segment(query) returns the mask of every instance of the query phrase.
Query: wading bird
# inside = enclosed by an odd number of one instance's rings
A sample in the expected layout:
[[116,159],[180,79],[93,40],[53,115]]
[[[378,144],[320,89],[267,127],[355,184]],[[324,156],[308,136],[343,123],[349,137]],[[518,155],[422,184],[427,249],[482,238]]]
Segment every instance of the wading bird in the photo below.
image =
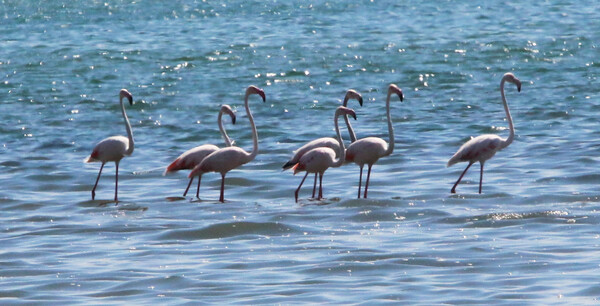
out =
[[512,73],[505,73],[500,83],[500,90],[503,104],[508,122],[510,134],[506,140],[496,135],[490,134],[481,135],[471,139],[461,146],[458,151],[454,154],[448,162],[447,167],[459,162],[468,162],[468,165],[462,173],[452,188],[450,193],[456,193],[456,188],[465,174],[472,164],[476,162],[480,162],[480,170],[479,193],[482,194],[482,183],[484,164],[487,160],[493,157],[497,152],[510,145],[514,138],[514,128],[512,119],[505,96],[504,89],[505,82],[509,82],[516,85],[519,93],[521,89],[521,81],[515,77]]
[[[322,137],[309,142],[304,145],[295,151],[293,157],[287,162],[283,166],[283,171],[290,168],[297,164],[301,157],[309,151],[315,148],[321,147],[325,147],[330,148],[337,152],[339,151],[339,146],[338,142],[335,138],[329,137]],[[343,101],[343,106],[346,107],[349,100],[352,99],[356,99],[359,103],[361,107],[363,104],[363,99],[361,95],[354,90],[350,89],[347,92]],[[356,136],[354,131],[351,125],[347,115],[344,115],[344,119],[348,129],[351,143],[356,141]],[[312,196],[314,199],[316,189],[317,177],[317,173],[315,172]]]
[[371,169],[373,164],[377,162],[379,158],[392,154],[394,147],[394,136],[390,110],[390,99],[392,94],[397,94],[401,101],[403,101],[403,92],[394,84],[390,84],[388,90],[386,105],[387,120],[389,136],[390,140],[389,145],[383,139],[376,137],[369,137],[357,140],[357,141],[350,144],[346,152],[346,161],[356,163],[360,168],[358,192],[358,199],[361,195],[361,189],[363,168],[366,163],[368,166],[368,171],[363,198],[367,198]]
[[99,142],[94,148],[92,153],[84,160],[86,163],[95,162],[102,162],[101,167],[99,171],[97,179],[91,193],[92,193],[92,200],[95,200],[95,191],[104,166],[106,162],[115,162],[116,167],[115,188],[114,202],[118,202],[118,173],[120,160],[124,157],[131,155],[134,150],[134,143],[131,126],[125,111],[123,99],[127,98],[131,106],[133,103],[132,95],[125,89],[121,89],[120,94],[120,104],[126,127],[128,137],[120,136],[115,136],[109,137]]
[[[173,161],[167,168],[164,174],[170,173],[185,169],[192,169],[200,163],[205,157],[219,149],[216,145],[209,144],[205,144],[186,151]],[[225,130],[222,121],[222,116],[224,113],[230,116],[234,125],[236,121],[236,117],[229,105],[222,105],[218,115],[218,124],[220,132],[225,141],[227,148],[233,145]],[[191,185],[194,178],[192,176],[183,195],[185,197]],[[197,188],[196,197],[199,197],[199,190],[201,182],[199,177]]]
[[251,161],[255,158],[258,153],[258,136],[256,127],[249,106],[249,96],[253,94],[260,95],[264,103],[266,100],[265,94],[263,90],[254,86],[250,86],[246,89],[245,98],[245,109],[249,119],[252,131],[253,147],[251,153],[248,153],[244,150],[238,147],[233,146],[220,149],[208,155],[190,172],[189,177],[190,178],[197,176],[201,179],[202,174],[209,172],[217,172],[222,175],[220,197],[219,201],[224,203],[224,190],[225,176],[227,172]]
[[[319,190],[318,199],[322,199],[323,195],[322,184],[322,179],[325,171],[331,167],[339,167],[344,163],[345,149],[343,141],[339,130],[338,121],[338,117],[342,115],[346,116],[350,114],[356,121],[356,115],[353,110],[340,105],[336,110],[334,118],[334,124],[338,145],[337,152],[328,147],[321,147],[315,148],[305,153],[300,159],[292,168],[295,174],[302,171],[306,171],[306,173],[295,192],[295,200],[297,203],[299,191],[309,173],[319,174]],[[338,156],[337,160],[335,159],[336,155]]]

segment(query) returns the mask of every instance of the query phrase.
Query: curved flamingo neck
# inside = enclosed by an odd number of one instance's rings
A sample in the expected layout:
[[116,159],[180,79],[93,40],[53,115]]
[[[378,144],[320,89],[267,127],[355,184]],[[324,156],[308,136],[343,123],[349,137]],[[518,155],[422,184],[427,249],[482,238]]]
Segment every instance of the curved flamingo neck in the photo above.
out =
[[[338,158],[332,165],[332,167],[338,167],[342,166],[344,161],[345,161],[345,151],[346,151],[341,134],[339,129],[338,118],[341,115],[336,112],[334,119],[335,130],[337,138],[339,145],[339,151],[337,152]],[[347,114],[344,114],[344,117],[347,118]]]
[[120,97],[120,104],[122,112],[123,117],[126,125],[126,129],[128,137],[129,142],[127,150],[124,155],[130,155],[133,153],[134,149],[134,140],[133,138],[131,126],[128,117],[126,113],[125,108],[123,101],[123,97]]
[[[350,122],[347,113],[346,115],[345,113],[343,117],[346,124],[348,130],[351,143],[355,142],[357,140],[356,135],[354,131]],[[348,102],[348,98],[346,97],[345,97],[343,102],[343,106],[346,107]]]
[[252,131],[253,147],[252,151],[251,152],[247,157],[247,162],[251,161],[252,160],[257,156],[258,152],[258,135],[254,120],[251,112],[249,106],[249,93],[246,93],[245,100],[245,107],[247,115],[248,115]]
[[220,132],[225,142],[228,147],[232,146],[232,142],[228,136],[222,122],[222,119],[223,111],[220,111],[218,117],[218,124]]
[[390,111],[390,100],[392,92],[393,91],[388,91],[388,93],[386,103],[386,110],[388,127],[389,137],[389,143],[387,148],[383,156],[387,156],[393,153],[394,147],[394,130],[392,124],[391,116]]
[[503,77],[501,81],[500,88],[503,105],[505,110],[510,132],[508,138],[501,144],[502,148],[504,148],[508,146],[513,142],[515,133],[512,119],[505,96],[504,89],[504,85],[507,77]]

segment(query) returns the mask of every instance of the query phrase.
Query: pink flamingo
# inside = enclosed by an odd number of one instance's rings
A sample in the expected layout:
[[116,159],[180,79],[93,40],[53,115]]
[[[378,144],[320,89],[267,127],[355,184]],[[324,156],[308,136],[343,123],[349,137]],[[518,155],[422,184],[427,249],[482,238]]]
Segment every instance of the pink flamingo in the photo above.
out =
[[114,201],[117,202],[118,186],[118,173],[120,160],[124,157],[131,155],[134,150],[134,143],[131,126],[125,111],[125,108],[123,102],[123,98],[127,98],[131,106],[133,103],[132,95],[125,89],[121,89],[120,94],[120,104],[127,131],[128,137],[120,136],[114,136],[106,138],[98,143],[94,148],[92,153],[83,161],[87,163],[94,162],[102,162],[101,167],[99,171],[97,179],[91,193],[92,193],[92,200],[95,200],[95,191],[105,163],[110,161],[115,162],[116,167],[115,190],[115,194]]
[[369,137],[361,139],[349,145],[345,158],[347,162],[353,162],[360,166],[360,171],[358,193],[358,198],[360,198],[362,179],[363,165],[368,164],[368,172],[365,187],[364,198],[367,198],[368,187],[370,178],[371,169],[373,164],[377,162],[379,158],[390,155],[393,151],[394,147],[394,138],[393,129],[390,112],[390,98],[393,93],[397,94],[402,102],[403,100],[403,92],[394,84],[390,84],[388,91],[386,105],[386,107],[389,137],[390,139],[389,146],[383,139],[375,137]]
[[468,165],[462,173],[452,188],[450,193],[456,193],[456,187],[472,164],[478,161],[480,164],[480,171],[479,194],[482,192],[482,182],[484,163],[495,155],[499,151],[511,144],[514,138],[514,128],[512,119],[505,96],[504,89],[504,85],[507,81],[516,85],[519,93],[521,89],[521,81],[515,77],[512,73],[505,73],[500,83],[500,87],[501,95],[509,126],[510,133],[507,139],[503,139],[497,135],[491,134],[481,135],[471,139],[461,146],[448,162],[447,167],[459,162],[468,162]]
[[[334,118],[334,122],[338,145],[337,148],[337,152],[329,147],[318,147],[306,152],[292,168],[295,174],[302,171],[306,171],[306,173],[295,192],[295,201],[298,202],[298,194],[301,187],[309,173],[319,174],[319,189],[318,200],[322,199],[323,195],[322,188],[322,179],[325,171],[330,167],[339,167],[343,164],[345,155],[345,148],[339,129],[338,122],[338,118],[341,114],[345,116],[350,115],[356,120],[356,115],[354,110],[341,106],[336,109]],[[336,155],[339,157],[335,160]]]
[[[303,155],[313,149],[321,147],[325,147],[330,148],[337,152],[339,151],[339,145],[337,139],[330,137],[322,137],[309,142],[304,145],[295,151],[294,152],[294,156],[287,162],[283,166],[284,171],[296,165]],[[363,98],[359,93],[352,89],[347,91],[347,92],[343,101],[343,106],[346,107],[349,99],[357,99],[361,107],[363,104]],[[344,115],[344,119],[348,129],[351,142],[356,141],[356,136],[354,131],[351,125],[347,115]],[[315,171],[313,190],[312,196],[314,199],[316,190],[317,178],[317,174]]]
[[264,103],[266,101],[265,92],[261,89],[254,86],[250,86],[246,89],[245,98],[245,107],[250,123],[252,131],[253,147],[252,152],[248,153],[239,147],[230,147],[222,148],[208,155],[190,172],[189,177],[199,176],[199,180],[204,172],[217,172],[221,173],[222,179],[221,181],[220,202],[224,202],[224,188],[225,176],[227,172],[251,161],[255,158],[258,153],[258,136],[257,131],[252,114],[251,114],[248,101],[250,95],[257,94],[262,97]]
[[[168,166],[164,174],[170,173],[185,169],[192,169],[202,161],[205,157],[219,149],[216,145],[206,144],[188,150],[182,154]],[[233,145],[225,130],[222,121],[222,116],[224,112],[230,116],[234,125],[236,121],[236,117],[229,105],[222,105],[218,115],[218,124],[220,132],[225,141],[227,148]],[[194,178],[190,178],[190,179],[186,189],[182,196],[185,197],[191,185]],[[199,190],[201,181],[199,178],[198,183],[196,197],[199,197]]]

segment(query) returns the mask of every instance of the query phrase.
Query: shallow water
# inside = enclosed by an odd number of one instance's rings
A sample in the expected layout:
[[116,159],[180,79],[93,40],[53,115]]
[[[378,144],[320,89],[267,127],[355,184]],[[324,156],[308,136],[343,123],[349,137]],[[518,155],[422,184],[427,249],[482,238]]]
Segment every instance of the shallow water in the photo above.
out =
[[[128,1],[44,3],[3,1],[0,9],[2,45],[0,53],[0,203],[1,207],[0,302],[97,303],[108,304],[164,302],[169,303],[344,303],[399,302],[415,304],[472,303],[597,303],[600,249],[598,95],[600,13],[592,1],[553,1],[531,4],[488,1],[480,5],[451,1],[430,4],[375,1],[311,3],[303,1],[152,2]],[[395,83],[404,90],[405,102],[391,101],[396,145],[393,155],[379,161],[373,169],[368,200],[355,199],[359,168],[353,164],[326,171],[324,180],[325,201],[309,200],[312,180],[308,178],[297,205],[292,194],[302,178],[280,170],[292,151],[313,138],[334,135],[332,117],[347,88],[354,88],[366,98],[363,108],[350,101],[359,118],[353,124],[358,137],[377,136],[387,139],[384,105],[387,84]],[[224,205],[218,202],[220,180],[217,174],[204,175],[200,200],[181,196],[187,183],[186,172],[162,177],[163,168],[185,150],[204,143],[222,144],[215,121],[220,104],[230,104],[238,113],[237,125],[225,124],[232,139],[249,151],[252,143],[243,104],[244,89],[252,83],[266,90],[266,104],[253,97],[250,103],[258,126],[260,153],[254,161],[228,174]],[[517,129],[514,143],[487,162],[482,195],[477,194],[479,169],[475,164],[453,196],[448,192],[466,164],[445,168],[446,162],[468,137],[486,133],[508,135],[498,87],[501,76],[509,70],[524,82],[520,93],[509,83],[505,91]],[[136,104],[127,108],[136,142],[134,154],[120,162],[120,203],[113,203],[114,165],[106,164],[94,202],[90,194],[100,164],[82,164],[96,142],[108,136],[126,134],[118,105],[118,89],[129,88]]]

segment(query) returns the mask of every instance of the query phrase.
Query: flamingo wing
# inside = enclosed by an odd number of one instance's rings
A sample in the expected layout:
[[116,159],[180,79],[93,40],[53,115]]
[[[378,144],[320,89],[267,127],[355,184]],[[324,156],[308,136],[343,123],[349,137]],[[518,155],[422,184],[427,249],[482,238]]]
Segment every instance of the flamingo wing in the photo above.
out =
[[319,138],[311,141],[307,143],[295,151],[294,152],[294,156],[283,166],[283,170],[288,169],[297,164],[300,159],[308,152],[316,148],[325,147],[330,148],[336,152],[339,150],[339,144],[337,140],[333,138],[329,137],[322,137],[324,138]]
[[497,135],[489,134],[481,135],[471,139],[461,146],[448,162],[446,166],[451,166],[456,163],[468,161],[471,162],[484,161],[494,156],[496,152],[500,150],[503,139]]
[[206,144],[190,149],[183,153],[168,166],[165,172],[168,173],[180,170],[187,169],[192,169],[202,161],[205,157],[219,149],[217,146],[210,144]]

